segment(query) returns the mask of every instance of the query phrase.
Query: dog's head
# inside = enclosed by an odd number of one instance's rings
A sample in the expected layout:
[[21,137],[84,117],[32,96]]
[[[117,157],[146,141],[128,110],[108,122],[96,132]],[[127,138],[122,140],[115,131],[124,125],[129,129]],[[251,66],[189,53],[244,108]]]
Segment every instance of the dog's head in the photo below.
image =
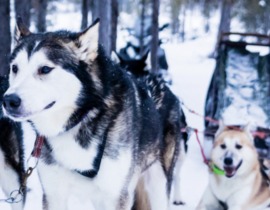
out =
[[146,68],[147,66],[147,65],[146,61],[148,56],[148,51],[146,54],[139,59],[133,59],[125,57],[120,54],[117,54],[119,61],[119,65],[124,69],[130,72],[137,77],[140,77],[145,75],[148,73],[149,73]]
[[255,148],[253,144],[253,139],[250,133],[247,128],[241,129],[233,129],[229,127],[220,125],[222,126],[217,133],[215,138],[214,147],[212,151],[211,160],[215,166],[222,170],[224,170],[226,177],[230,178],[234,176],[243,175],[250,172],[254,169],[254,167],[258,162],[258,156]]
[[[72,114],[77,114],[78,109],[84,110],[87,103],[89,105],[95,103],[95,92],[98,88],[99,84],[98,73],[93,63],[98,55],[98,35],[99,25],[98,21],[84,31],[78,33],[74,33],[65,31],[51,32],[40,34],[31,33],[23,24],[21,20],[18,20],[16,30],[16,45],[11,55],[10,61],[9,88],[5,93],[3,99],[3,111],[6,116],[16,121],[23,121],[27,120],[37,123],[48,116],[54,116],[54,121],[58,121],[63,123],[68,120]],[[84,103],[84,96],[91,91],[93,98]],[[65,129],[63,124],[63,128],[54,128],[57,130]],[[52,122],[47,122],[47,126],[54,123]]]

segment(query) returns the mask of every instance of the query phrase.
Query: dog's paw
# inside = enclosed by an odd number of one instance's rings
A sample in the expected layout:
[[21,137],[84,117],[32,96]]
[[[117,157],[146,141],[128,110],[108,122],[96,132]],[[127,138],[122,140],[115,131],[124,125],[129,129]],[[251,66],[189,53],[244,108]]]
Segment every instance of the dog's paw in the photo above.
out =
[[173,204],[178,206],[181,205],[185,205],[185,203],[183,201],[179,200],[178,201],[174,201]]

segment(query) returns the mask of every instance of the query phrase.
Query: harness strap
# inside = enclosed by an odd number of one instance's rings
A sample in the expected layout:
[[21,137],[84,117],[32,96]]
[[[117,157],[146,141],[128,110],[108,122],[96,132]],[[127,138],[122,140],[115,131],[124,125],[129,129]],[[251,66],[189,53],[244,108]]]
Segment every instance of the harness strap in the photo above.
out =
[[40,158],[42,147],[44,144],[45,137],[44,136],[40,136],[38,134],[35,142],[34,148],[31,154],[32,156],[36,158]]
[[207,159],[203,149],[203,147],[199,139],[198,130],[199,129],[194,129],[195,135],[196,135],[196,139],[200,148],[201,153],[203,158],[204,163],[209,166],[209,162],[208,159]]

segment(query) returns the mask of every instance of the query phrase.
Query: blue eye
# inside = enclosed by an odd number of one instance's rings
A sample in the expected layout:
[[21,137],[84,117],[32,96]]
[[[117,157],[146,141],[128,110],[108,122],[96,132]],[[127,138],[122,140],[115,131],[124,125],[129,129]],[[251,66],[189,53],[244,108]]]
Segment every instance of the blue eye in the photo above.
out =
[[43,74],[47,74],[51,72],[54,68],[52,68],[47,66],[43,66],[38,69],[38,74],[42,75]]
[[15,75],[18,71],[18,66],[16,65],[12,65],[12,71]]

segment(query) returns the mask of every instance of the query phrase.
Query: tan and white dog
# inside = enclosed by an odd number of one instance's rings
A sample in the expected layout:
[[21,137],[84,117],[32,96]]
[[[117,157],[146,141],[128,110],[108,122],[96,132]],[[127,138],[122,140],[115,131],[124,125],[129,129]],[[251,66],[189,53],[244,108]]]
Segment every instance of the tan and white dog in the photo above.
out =
[[208,187],[197,209],[200,210],[204,209],[211,210],[227,209],[232,210],[259,210],[266,209],[270,204],[270,190],[268,181],[261,172],[261,168],[256,150],[253,144],[253,138],[249,131],[246,128],[242,130],[238,129],[232,129],[222,125],[216,135],[216,136],[211,156],[211,167],[212,169],[210,174]]

